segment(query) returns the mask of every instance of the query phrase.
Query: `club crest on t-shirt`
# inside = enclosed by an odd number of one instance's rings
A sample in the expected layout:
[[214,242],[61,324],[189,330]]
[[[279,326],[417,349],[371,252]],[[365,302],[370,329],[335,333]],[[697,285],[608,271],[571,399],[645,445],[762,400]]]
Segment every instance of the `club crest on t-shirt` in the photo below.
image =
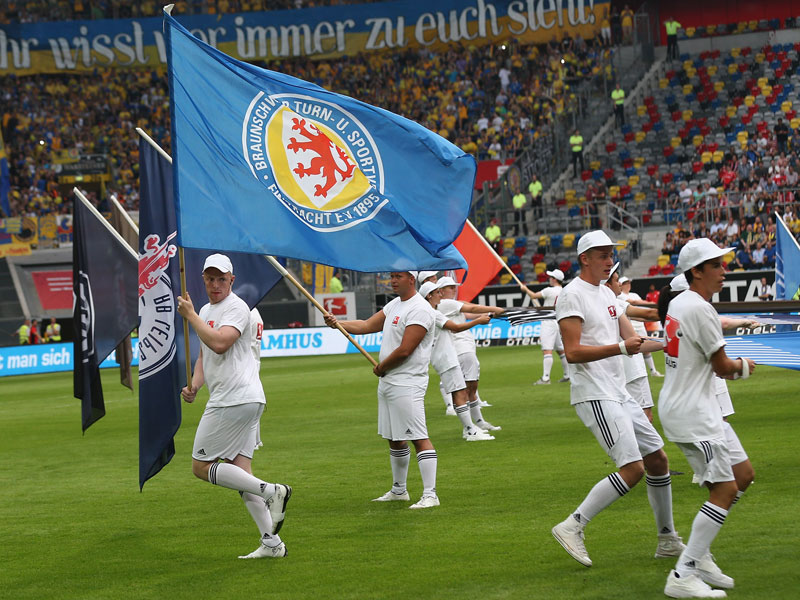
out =
[[212,321],[207,321],[207,324],[213,329],[215,326],[215,321],[211,320]]
[[665,324],[665,332],[666,346],[665,350],[666,354],[672,357],[677,358],[679,354],[679,345],[681,334],[679,321],[668,314]]
[[616,307],[612,305],[607,307],[609,313],[612,318],[617,318],[617,316]]
[[392,325],[396,325],[399,323],[400,317],[399,315],[396,315],[392,321]]

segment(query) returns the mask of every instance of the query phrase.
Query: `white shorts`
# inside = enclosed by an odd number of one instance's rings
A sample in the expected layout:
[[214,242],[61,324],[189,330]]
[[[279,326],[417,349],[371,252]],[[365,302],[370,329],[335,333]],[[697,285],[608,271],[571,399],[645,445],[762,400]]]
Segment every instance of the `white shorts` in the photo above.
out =
[[540,339],[540,343],[542,350],[546,350],[550,351],[555,350],[559,352],[563,351],[563,345],[558,324],[555,320],[541,320]]
[[628,392],[638,403],[642,409],[648,408],[652,408],[654,404],[649,384],[649,380],[647,376],[646,376],[632,380],[625,385]]
[[618,468],[639,460],[663,447],[663,441],[637,402],[632,399],[628,399],[622,403],[609,400],[598,400],[582,402],[574,405],[577,414],[586,427],[592,431],[600,445],[613,460]]
[[247,403],[228,407],[216,407],[206,408],[199,422],[194,441],[192,457],[198,461],[234,460],[238,454],[251,459],[260,439],[260,418],[266,405],[259,403]]
[[466,388],[466,383],[462,371],[458,365],[447,370],[440,374],[440,380],[445,392],[449,394]]
[[465,382],[478,381],[480,377],[480,365],[475,352],[467,352],[458,355],[459,362]]
[[731,481],[735,481],[732,469],[730,454],[725,440],[719,439],[697,442],[675,442],[686,457],[690,466],[694,472],[693,482],[702,486],[706,483],[715,483]]
[[429,438],[426,425],[424,405],[425,388],[413,386],[399,386],[386,383],[382,379],[378,386],[378,434],[387,440],[396,441],[420,440]]

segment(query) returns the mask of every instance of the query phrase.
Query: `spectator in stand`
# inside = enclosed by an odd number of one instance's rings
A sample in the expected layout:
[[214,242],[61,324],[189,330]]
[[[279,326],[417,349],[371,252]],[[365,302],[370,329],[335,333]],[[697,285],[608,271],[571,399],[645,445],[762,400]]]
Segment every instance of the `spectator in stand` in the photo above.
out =
[[625,124],[624,111],[625,91],[621,89],[620,83],[617,82],[614,90],[611,91],[611,96],[615,118],[615,126],[620,128]]
[[751,253],[752,264],[752,268],[756,269],[760,269],[765,267],[765,253],[766,251],[761,241],[757,241],[755,249]]
[[652,282],[649,286],[648,292],[645,297],[646,301],[657,305],[660,294],[660,292]]
[[782,118],[778,118],[773,130],[777,144],[778,152],[782,154],[787,152],[788,149],[787,144],[789,136],[789,128],[784,122]]
[[735,257],[733,262],[736,268],[746,270],[751,268],[752,264],[752,258],[748,247],[743,245],[735,254]]
[[681,24],[672,17],[670,15],[664,23],[667,36],[667,60],[677,60],[679,56],[679,53],[677,41],[677,32],[680,27],[681,29]]
[[32,345],[41,344],[41,338],[39,328],[39,323],[37,319],[32,319],[31,322],[29,338],[29,343]]
[[728,222],[725,229],[725,234],[730,240],[734,240],[738,237],[739,231],[739,227],[737,223],[733,217],[729,217]]
[[572,157],[573,175],[574,179],[578,177],[578,172],[577,165],[580,160],[581,171],[585,170],[583,154],[583,138],[580,134],[579,130],[575,129],[574,133],[569,139],[569,143],[571,147]]
[[486,228],[484,236],[489,243],[495,250],[498,254],[502,255],[503,248],[502,247],[502,233],[497,218],[492,218],[488,227]]
[[765,247],[765,255],[764,266],[767,268],[774,268],[776,263],[776,248],[775,244],[772,240],[768,240]]
[[607,7],[603,9],[603,15],[601,21],[601,42],[603,47],[607,48],[611,45],[612,41],[611,30],[611,25],[608,11]]
[[611,26],[613,44],[619,46],[622,42],[622,21],[621,16],[618,9],[615,6],[612,10],[610,22]]
[[528,188],[531,198],[534,216],[534,219],[539,219],[543,217],[542,208],[543,186],[537,175],[534,174]]
[[633,29],[634,13],[626,3],[621,14],[621,21],[623,42],[625,45],[629,45],[633,43]]
[[762,277],[760,281],[759,292],[759,300],[764,301],[769,301],[773,299],[773,296],[771,286],[767,282],[766,277]]
[[662,254],[667,255],[672,255],[677,252],[675,248],[676,244],[675,237],[672,231],[666,233],[666,238],[662,246]]
[[518,236],[520,233],[520,223],[525,236],[528,236],[528,228],[526,212],[527,212],[527,197],[524,192],[520,191],[518,184],[512,199],[514,210],[514,237]]

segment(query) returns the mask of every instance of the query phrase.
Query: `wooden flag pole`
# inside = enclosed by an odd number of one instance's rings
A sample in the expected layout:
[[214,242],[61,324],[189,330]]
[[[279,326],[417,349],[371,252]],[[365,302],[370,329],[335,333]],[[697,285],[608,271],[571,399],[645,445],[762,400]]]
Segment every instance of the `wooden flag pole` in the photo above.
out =
[[[329,315],[328,311],[303,287],[301,283],[286,270],[273,256],[265,255],[265,257],[278,272],[291,283],[296,286],[299,291],[324,315]],[[336,327],[367,359],[373,366],[377,366],[377,362],[346,330],[337,322]]]
[[521,286],[524,285],[508,266],[506,262],[502,260],[502,258],[481,234],[469,220],[466,220],[466,225],[470,227],[476,233],[479,238],[483,243],[492,253],[503,268],[505,268],[512,277],[517,284]]
[[[192,373],[191,354],[189,338],[189,326],[188,321],[184,316],[183,321],[183,328],[185,352],[185,365],[187,381],[187,387],[191,388],[192,378]],[[181,287],[181,295],[185,300],[187,297],[187,293],[185,269],[184,247],[178,246],[179,256],[180,281]]]
[[[272,256],[264,255],[265,259],[285,278],[291,283],[324,315],[329,314],[319,302]],[[337,328],[367,359],[373,366],[377,366],[377,362],[341,325],[337,323]],[[135,131],[167,160],[172,164],[172,158],[143,130],[137,127]],[[184,248],[179,246],[179,253],[181,280],[181,294],[185,297],[186,292],[184,254]],[[184,318],[184,335],[186,347],[188,381],[187,385],[191,384],[191,375],[190,356],[188,337],[188,321]]]

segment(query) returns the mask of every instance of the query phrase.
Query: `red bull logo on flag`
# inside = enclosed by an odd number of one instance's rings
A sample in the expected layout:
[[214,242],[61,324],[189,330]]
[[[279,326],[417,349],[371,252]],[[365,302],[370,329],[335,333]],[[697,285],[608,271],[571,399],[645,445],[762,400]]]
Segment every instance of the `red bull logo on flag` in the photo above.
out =
[[243,121],[243,149],[245,158],[254,177],[265,186],[271,196],[309,227],[322,232],[343,230],[373,217],[389,201],[379,195],[383,187],[383,169],[378,148],[366,128],[353,115],[334,103],[301,95],[279,94],[269,96],[261,92],[251,102]]
[[145,252],[139,256],[139,314],[140,318],[139,333],[139,379],[145,379],[158,372],[170,364],[176,352],[175,333],[175,300],[173,295],[171,279],[168,274],[170,261],[177,253],[177,247],[169,243],[178,233],[172,232],[162,245],[159,234],[151,234],[146,237],[144,245]]

